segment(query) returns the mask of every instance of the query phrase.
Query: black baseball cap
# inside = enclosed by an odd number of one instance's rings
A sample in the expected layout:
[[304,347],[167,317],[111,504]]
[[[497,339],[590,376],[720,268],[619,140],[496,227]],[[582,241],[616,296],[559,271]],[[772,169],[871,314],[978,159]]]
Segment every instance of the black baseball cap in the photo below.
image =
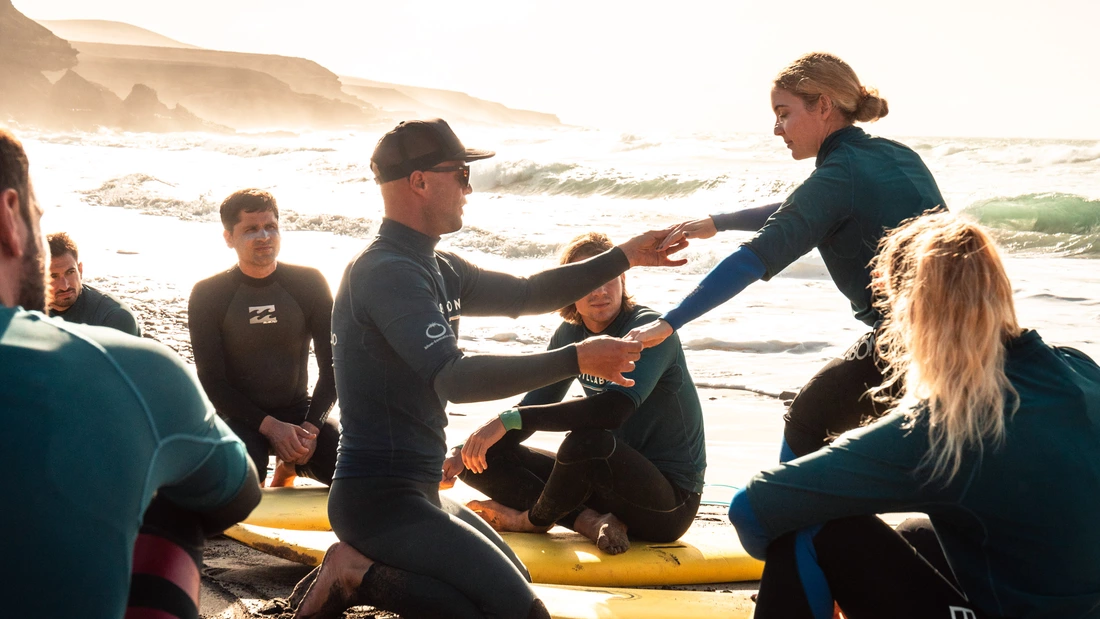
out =
[[403,121],[380,139],[371,158],[371,167],[379,184],[406,177],[415,171],[428,169],[442,162],[459,160],[468,162],[493,157],[496,153],[492,151],[466,148],[443,119],[436,119]]

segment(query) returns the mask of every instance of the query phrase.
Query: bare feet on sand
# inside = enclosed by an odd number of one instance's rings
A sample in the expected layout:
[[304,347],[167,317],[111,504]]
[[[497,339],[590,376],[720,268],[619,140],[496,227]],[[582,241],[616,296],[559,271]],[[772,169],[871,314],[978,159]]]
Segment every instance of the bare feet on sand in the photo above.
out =
[[630,549],[630,544],[627,534],[627,527],[624,523],[611,513],[601,515],[592,509],[586,509],[577,518],[574,524],[575,530],[594,542],[602,552],[612,555],[620,554]]
[[495,530],[499,532],[518,532],[545,533],[551,527],[537,527],[530,522],[527,511],[519,511],[492,500],[481,501],[475,500],[467,503],[467,507],[479,515]]
[[269,487],[282,487],[293,486],[294,480],[297,476],[295,465],[277,459],[276,464]]
[[[290,600],[302,599],[294,614],[294,619],[336,619],[342,616],[346,609],[359,603],[357,599],[358,589],[366,572],[375,563],[346,543],[338,542],[330,547],[326,553],[321,566],[309,574],[299,585],[309,587],[304,596],[299,594],[297,586]],[[306,583],[312,577],[313,583]]]

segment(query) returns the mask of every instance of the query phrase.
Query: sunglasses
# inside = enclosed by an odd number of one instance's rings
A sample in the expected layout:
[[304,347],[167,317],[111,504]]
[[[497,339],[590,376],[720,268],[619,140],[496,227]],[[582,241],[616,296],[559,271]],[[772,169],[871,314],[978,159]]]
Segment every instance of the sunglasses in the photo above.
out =
[[451,172],[458,173],[456,177],[463,189],[469,186],[470,174],[470,167],[467,165],[459,165],[455,166],[430,168],[423,171],[430,172],[446,173]]

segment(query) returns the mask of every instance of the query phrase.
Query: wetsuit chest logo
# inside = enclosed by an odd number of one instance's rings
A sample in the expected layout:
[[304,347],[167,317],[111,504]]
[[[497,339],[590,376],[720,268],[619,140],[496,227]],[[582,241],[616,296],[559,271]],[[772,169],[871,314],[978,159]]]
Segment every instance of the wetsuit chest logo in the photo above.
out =
[[277,324],[277,318],[275,315],[275,305],[265,305],[263,306],[250,306],[248,309],[251,316],[248,324]]
[[585,374],[581,374],[579,379],[583,382],[588,384],[591,388],[598,390],[602,390],[607,381],[604,379],[593,375]]
[[951,613],[951,619],[976,619],[976,614],[971,610],[967,608],[952,606],[950,606],[949,609]]

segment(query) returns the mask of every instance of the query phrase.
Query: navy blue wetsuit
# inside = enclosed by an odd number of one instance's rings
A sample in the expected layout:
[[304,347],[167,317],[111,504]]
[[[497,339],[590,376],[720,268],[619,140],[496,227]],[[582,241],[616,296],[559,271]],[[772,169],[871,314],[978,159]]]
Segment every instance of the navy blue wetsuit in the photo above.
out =
[[438,489],[446,447],[446,403],[499,399],[578,375],[578,364],[575,347],[524,356],[465,356],[457,344],[461,315],[518,315],[548,312],[569,304],[626,270],[630,263],[621,250],[613,249],[589,260],[551,269],[526,279],[483,270],[456,255],[434,249],[438,240],[386,218],[372,244],[348,265],[336,296],[332,322],[334,361],[343,425],[337,469],[329,500],[329,518],[338,537],[378,563],[368,571],[359,592],[372,604],[391,610],[451,617],[521,617],[548,616],[528,584],[526,571],[496,533],[474,513],[439,496]]

